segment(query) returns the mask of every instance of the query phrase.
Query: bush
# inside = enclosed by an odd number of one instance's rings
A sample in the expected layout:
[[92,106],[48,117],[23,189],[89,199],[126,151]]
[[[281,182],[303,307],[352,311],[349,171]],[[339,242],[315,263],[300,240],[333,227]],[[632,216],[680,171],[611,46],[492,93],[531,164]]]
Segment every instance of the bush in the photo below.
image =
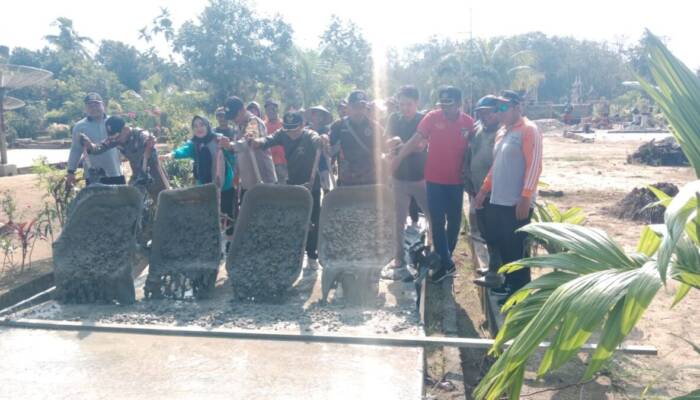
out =
[[70,126],[66,124],[53,123],[48,126],[46,131],[52,139],[67,139],[71,137],[71,130]]
[[24,107],[12,112],[7,113],[7,125],[13,129],[16,133],[18,138],[36,138],[42,129],[43,118],[46,111],[46,104],[43,102],[36,102],[34,103],[29,103]]

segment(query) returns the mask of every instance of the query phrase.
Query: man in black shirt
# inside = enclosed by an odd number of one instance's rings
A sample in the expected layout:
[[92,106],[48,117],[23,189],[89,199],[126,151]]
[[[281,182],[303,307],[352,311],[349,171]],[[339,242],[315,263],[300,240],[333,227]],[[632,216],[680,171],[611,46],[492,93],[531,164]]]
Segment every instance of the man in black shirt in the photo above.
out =
[[326,135],[321,136],[309,129],[305,128],[302,113],[298,111],[284,113],[283,122],[283,128],[275,133],[264,138],[254,139],[251,144],[256,148],[268,149],[273,146],[282,146],[284,150],[288,169],[288,176],[287,183],[293,185],[306,185],[312,193],[313,205],[311,219],[311,225],[308,235],[306,249],[309,264],[312,268],[316,265],[317,253],[318,225],[320,213],[320,181],[317,169],[324,145],[328,143],[328,139]]
[[[424,145],[423,148],[406,156],[392,172],[392,183],[395,199],[396,231],[396,252],[392,267],[399,268],[405,265],[403,242],[406,219],[412,199],[424,210],[428,210],[427,203],[426,186],[424,178],[424,170],[427,153]],[[400,89],[398,94],[399,112],[394,113],[389,117],[386,131],[387,143],[393,155],[397,155],[401,146],[412,138],[416,132],[417,127],[424,115],[418,111],[419,91],[413,86],[405,86]]]
[[215,133],[219,133],[226,137],[230,139],[234,139],[234,130],[230,126],[228,120],[226,119],[224,107],[220,107],[215,110],[215,115],[217,122],[217,126],[214,130]]
[[368,97],[364,91],[356,90],[348,96],[347,116],[331,125],[330,142],[333,154],[342,153],[340,160],[338,185],[357,185],[374,184],[378,182],[377,169],[379,152],[378,143],[380,133],[374,122],[368,118]]

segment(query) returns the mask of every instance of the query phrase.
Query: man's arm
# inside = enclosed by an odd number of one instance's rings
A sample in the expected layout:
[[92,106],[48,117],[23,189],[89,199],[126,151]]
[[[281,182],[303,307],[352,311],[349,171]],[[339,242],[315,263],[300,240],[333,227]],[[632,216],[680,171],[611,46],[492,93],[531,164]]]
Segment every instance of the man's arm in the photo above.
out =
[[80,124],[76,124],[72,131],[72,138],[68,161],[67,164],[67,170],[69,174],[73,174],[77,168],[81,157],[83,152],[83,145],[81,144],[80,135],[82,133],[82,128]]
[[88,154],[95,154],[93,155],[101,154],[116,147],[119,143],[115,140],[111,140],[108,138],[97,144],[92,143],[89,138],[85,135],[83,135],[83,139],[87,141],[89,144],[87,147]]
[[543,146],[541,134],[534,126],[524,132],[522,147],[523,155],[525,160],[524,183],[521,196],[531,198],[536,191],[539,180],[542,170],[542,156]]

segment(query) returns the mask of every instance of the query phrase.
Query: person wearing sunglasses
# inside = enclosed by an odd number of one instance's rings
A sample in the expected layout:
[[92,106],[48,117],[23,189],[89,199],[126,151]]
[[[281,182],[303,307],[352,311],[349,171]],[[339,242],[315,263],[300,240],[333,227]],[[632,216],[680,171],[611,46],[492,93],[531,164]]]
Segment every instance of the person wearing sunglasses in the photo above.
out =
[[[475,207],[483,210],[487,234],[486,241],[488,247],[494,249],[500,256],[503,265],[527,256],[525,242],[527,234],[516,231],[530,222],[535,201],[538,183],[542,169],[542,157],[543,149],[542,136],[535,124],[523,115],[520,95],[513,91],[504,91],[499,99],[498,112],[502,125],[495,141],[493,164],[475,200]],[[495,290],[507,296],[515,292],[530,282],[530,268],[525,268],[505,275],[505,285]],[[491,274],[495,273],[498,266],[490,266]],[[484,286],[496,286],[482,280]]]
[[407,155],[423,149],[427,141],[428,150],[424,173],[426,184],[427,199],[434,250],[440,256],[441,266],[431,276],[432,282],[439,282],[446,278],[455,274],[456,270],[452,255],[458,239],[462,216],[463,192],[462,171],[465,152],[467,148],[469,139],[474,134],[474,120],[462,111],[462,93],[458,88],[449,86],[439,88],[438,95],[438,109],[428,112],[417,126],[416,133],[401,149],[397,157],[392,160],[392,166],[394,170]]

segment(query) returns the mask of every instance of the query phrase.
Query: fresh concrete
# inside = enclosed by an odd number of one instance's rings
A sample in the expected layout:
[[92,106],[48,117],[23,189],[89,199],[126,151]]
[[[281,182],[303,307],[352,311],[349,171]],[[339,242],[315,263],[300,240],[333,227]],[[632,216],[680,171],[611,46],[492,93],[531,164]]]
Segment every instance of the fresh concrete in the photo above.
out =
[[84,399],[120,398],[152,400],[157,398],[184,399],[420,399],[422,394],[423,370],[423,350],[415,348],[399,348],[357,345],[314,344],[247,340],[194,338],[125,334],[53,331],[0,328],[0,354],[4,355],[0,368],[0,398],[25,399],[79,398]]

